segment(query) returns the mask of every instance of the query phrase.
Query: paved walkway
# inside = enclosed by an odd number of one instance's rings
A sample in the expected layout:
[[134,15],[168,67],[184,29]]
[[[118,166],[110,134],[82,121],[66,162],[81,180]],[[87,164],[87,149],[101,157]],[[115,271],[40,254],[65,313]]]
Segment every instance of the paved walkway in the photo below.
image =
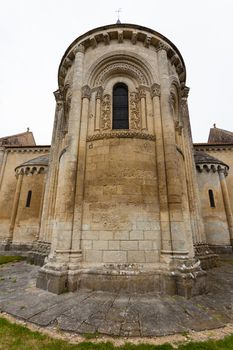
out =
[[16,317],[43,327],[54,326],[61,330],[79,333],[99,333],[118,336],[158,336],[184,332],[191,330],[199,330],[223,327],[226,323],[233,322],[233,266],[230,261],[221,264],[222,266],[209,271],[210,293],[187,300],[178,296],[172,296],[160,297],[156,294],[132,295],[117,294],[102,292],[94,292],[86,290],[63,294],[58,296],[36,288],[35,284],[38,267],[29,265],[25,262],[12,263],[0,266],[0,312],[6,312]]

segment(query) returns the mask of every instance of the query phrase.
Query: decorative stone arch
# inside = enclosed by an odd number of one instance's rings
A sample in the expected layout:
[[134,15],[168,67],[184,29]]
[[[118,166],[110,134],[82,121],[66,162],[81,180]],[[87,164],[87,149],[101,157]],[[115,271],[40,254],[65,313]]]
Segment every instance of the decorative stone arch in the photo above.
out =
[[94,63],[90,68],[87,74],[87,82],[90,87],[104,86],[109,77],[119,75],[128,76],[132,78],[138,86],[140,85],[151,86],[154,81],[150,64],[137,55],[126,54],[122,52],[117,51],[117,54],[110,53],[103,56]]

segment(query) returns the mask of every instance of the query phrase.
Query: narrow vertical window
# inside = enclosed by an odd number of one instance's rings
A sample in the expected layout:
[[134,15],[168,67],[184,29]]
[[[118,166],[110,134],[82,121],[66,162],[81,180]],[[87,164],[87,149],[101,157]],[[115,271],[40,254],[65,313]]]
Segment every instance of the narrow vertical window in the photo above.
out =
[[210,207],[214,208],[215,206],[214,194],[212,190],[210,188],[208,192],[209,193],[209,197]]
[[30,207],[32,193],[31,189],[30,191],[28,191],[26,202],[26,207]]
[[128,89],[126,85],[121,83],[119,83],[114,86],[113,91],[113,129],[129,129],[128,105]]

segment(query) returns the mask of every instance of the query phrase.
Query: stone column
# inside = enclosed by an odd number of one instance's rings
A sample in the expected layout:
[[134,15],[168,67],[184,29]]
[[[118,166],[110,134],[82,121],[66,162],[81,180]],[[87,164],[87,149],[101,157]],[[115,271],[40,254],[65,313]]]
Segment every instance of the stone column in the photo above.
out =
[[233,244],[233,218],[230,201],[229,197],[228,190],[226,182],[225,175],[226,170],[222,168],[218,170],[219,176],[222,192],[224,204],[226,215],[228,226],[230,237],[230,242],[232,246]]
[[161,42],[157,50],[158,54],[158,63],[160,79],[161,93],[160,103],[161,109],[162,130],[164,143],[165,164],[167,185],[168,201],[171,236],[172,241],[171,245],[172,251],[162,251],[161,254],[176,255],[180,257],[185,256],[193,257],[194,253],[188,249],[191,245],[185,232],[184,221],[182,210],[182,189],[180,176],[178,166],[179,165],[176,145],[174,121],[169,101],[170,99],[170,80],[168,66],[167,52],[169,48]]
[[139,90],[140,106],[141,118],[142,126],[142,130],[148,129],[147,128],[147,122],[146,105],[146,93],[142,86],[141,88],[140,86]]
[[198,183],[197,180],[195,163],[193,153],[193,146],[189,115],[187,101],[189,90],[188,86],[183,88],[182,94],[180,111],[184,128],[183,129],[184,136],[183,139],[183,147],[182,147],[185,157],[185,163],[187,180],[188,186],[187,185],[189,201],[190,215],[192,227],[193,239],[194,243],[202,244],[206,243],[206,239],[205,235],[204,226],[201,213],[201,205],[199,195]]
[[82,90],[82,110],[81,117],[80,136],[78,157],[77,180],[76,186],[75,205],[75,210],[73,230],[72,243],[72,249],[79,251],[81,248],[81,241],[82,219],[83,204],[84,188],[85,172],[86,162],[86,141],[88,124],[89,104],[91,93],[89,86],[85,85]]
[[95,131],[101,130],[100,129],[100,125],[101,109],[101,101],[103,92],[103,88],[101,87],[99,87],[96,94],[95,111],[95,127],[94,125]]
[[8,153],[7,150],[6,151],[5,147],[1,147],[0,150],[0,190],[1,188],[2,183],[5,167]]
[[74,65],[72,91],[72,96],[68,127],[68,145],[64,151],[60,158],[60,162],[57,194],[55,214],[56,223],[54,229],[56,237],[56,247],[54,247],[54,242],[52,242],[53,247],[61,257],[65,255],[62,253],[71,250],[71,245],[73,225],[74,202],[75,194],[78,151],[80,131],[81,113],[82,89],[84,47],[81,45],[77,47]]
[[[67,136],[68,140],[68,144],[60,155],[60,160],[57,192],[55,208],[55,223],[53,229],[51,249],[48,259],[48,263],[41,269],[37,281],[37,286],[55,293],[59,294],[68,288],[69,290],[68,279],[68,274],[70,261],[72,265],[72,274],[75,274],[74,269],[78,270],[79,262],[81,259],[81,250],[72,250],[73,224],[74,215],[75,195],[77,171],[77,164],[79,148],[80,129],[81,117],[83,68],[84,50],[84,46],[80,45],[76,47],[73,71],[72,93],[71,106],[69,115],[68,132]],[[76,261],[76,268],[74,266]]]
[[153,103],[154,123],[155,132],[156,138],[156,152],[157,162],[158,184],[159,194],[160,214],[161,236],[161,247],[162,251],[172,251],[171,244],[171,237],[169,217],[169,213],[167,193],[166,172],[165,166],[164,145],[162,129],[160,107],[160,86],[156,83],[151,86],[151,95]]
[[56,191],[56,183],[58,167],[58,158],[60,134],[60,129],[62,121],[63,113],[63,97],[59,90],[54,92],[56,103],[55,120],[54,118],[53,132],[52,136],[51,147],[49,155],[49,164],[46,182],[45,189],[42,212],[41,221],[41,225],[40,229],[39,240],[42,241],[50,242],[51,238],[51,234],[52,218],[54,203],[54,199]]
[[13,204],[11,216],[10,221],[9,236],[9,240],[11,240],[13,239],[13,235],[15,223],[16,218],[17,214],[19,201],[21,189],[23,177],[23,175],[24,174],[20,173],[16,175],[17,177],[17,182],[16,187]]

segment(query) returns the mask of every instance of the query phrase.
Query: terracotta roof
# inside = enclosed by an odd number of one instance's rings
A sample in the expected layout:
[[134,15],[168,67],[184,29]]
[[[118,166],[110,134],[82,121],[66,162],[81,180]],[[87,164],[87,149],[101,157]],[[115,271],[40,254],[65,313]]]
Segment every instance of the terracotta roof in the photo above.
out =
[[220,164],[228,167],[229,169],[229,166],[220,160],[202,151],[198,151],[194,150],[194,159],[196,164]]
[[215,128],[211,128],[209,134],[208,143],[233,143],[233,132],[232,132],[225,130],[214,127]]

